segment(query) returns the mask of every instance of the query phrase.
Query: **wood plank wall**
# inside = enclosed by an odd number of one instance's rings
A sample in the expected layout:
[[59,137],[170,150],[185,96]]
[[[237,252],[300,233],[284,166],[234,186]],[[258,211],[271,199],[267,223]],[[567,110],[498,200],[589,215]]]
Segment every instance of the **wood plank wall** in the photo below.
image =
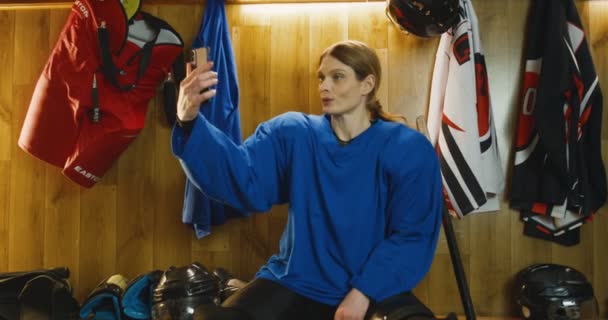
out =
[[[260,265],[275,251],[286,219],[284,206],[274,208],[270,213],[237,220],[213,228],[211,236],[197,241],[189,228],[180,223],[184,176],[169,149],[170,132],[156,99],[151,101],[145,129],[98,185],[89,190],[81,189],[63,177],[58,170],[27,155],[16,144],[33,88],[63,25],[69,9],[0,11],[0,205],[0,272],[68,265],[77,296],[82,299],[105,277],[117,273],[130,277],[154,269],[200,261],[209,267],[223,266],[245,280],[251,278]],[[259,122],[289,110],[317,113],[320,109],[315,74],[318,54],[332,42],[349,38],[365,41],[378,51],[384,70],[380,100],[388,110],[401,113],[413,121],[417,115],[425,114],[437,39],[421,39],[401,33],[386,20],[382,2],[369,3],[256,5],[227,5],[241,88],[241,119],[243,136],[249,135]],[[564,263],[579,269],[592,279],[604,317],[608,308],[608,256],[605,246],[608,241],[608,215],[603,208],[593,223],[584,226],[581,244],[570,248],[524,237],[518,215],[503,201],[501,212],[468,217],[454,223],[476,310],[481,315],[507,316],[516,314],[509,284],[515,272],[534,262]],[[521,88],[523,34],[530,0],[475,0],[488,67],[491,92],[504,171],[509,173],[513,156],[511,148]],[[415,290],[418,296],[439,314],[462,310],[445,240],[442,236],[431,271]],[[577,2],[587,30],[601,84],[608,84],[608,2]],[[204,9],[201,5],[145,5],[145,10],[168,20],[190,45],[198,29]],[[608,129],[604,128],[602,134],[605,156],[608,149]]]

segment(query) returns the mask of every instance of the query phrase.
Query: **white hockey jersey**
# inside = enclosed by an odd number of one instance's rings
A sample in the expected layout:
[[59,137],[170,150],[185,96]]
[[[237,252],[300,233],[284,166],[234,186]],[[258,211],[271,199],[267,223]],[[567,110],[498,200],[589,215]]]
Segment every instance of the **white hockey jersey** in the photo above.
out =
[[431,141],[436,148],[440,158],[445,195],[451,213],[460,217],[471,213],[499,210],[499,200],[497,194],[503,190],[503,172],[500,161],[491,109],[491,102],[485,63],[479,35],[477,18],[470,0],[460,0],[460,22],[441,37],[436,57],[433,75],[427,124]]

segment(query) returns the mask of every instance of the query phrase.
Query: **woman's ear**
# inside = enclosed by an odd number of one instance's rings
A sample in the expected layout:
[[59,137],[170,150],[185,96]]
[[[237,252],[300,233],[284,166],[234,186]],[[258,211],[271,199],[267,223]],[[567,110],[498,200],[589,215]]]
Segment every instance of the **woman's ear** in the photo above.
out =
[[372,92],[375,86],[376,82],[375,76],[373,74],[369,74],[371,75],[366,76],[361,83],[361,94],[363,95],[367,95],[371,92]]

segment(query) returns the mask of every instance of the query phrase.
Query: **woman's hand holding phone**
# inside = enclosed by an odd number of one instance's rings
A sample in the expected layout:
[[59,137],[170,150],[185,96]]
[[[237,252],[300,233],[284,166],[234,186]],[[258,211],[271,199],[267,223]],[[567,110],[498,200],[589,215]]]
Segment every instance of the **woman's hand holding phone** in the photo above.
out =
[[193,62],[189,62],[186,66],[186,77],[181,81],[180,86],[177,107],[177,117],[179,121],[184,122],[195,119],[199,111],[201,104],[215,96],[217,90],[209,88],[216,85],[218,81],[216,72],[212,71],[213,62],[203,60],[203,62],[197,61],[197,67]]

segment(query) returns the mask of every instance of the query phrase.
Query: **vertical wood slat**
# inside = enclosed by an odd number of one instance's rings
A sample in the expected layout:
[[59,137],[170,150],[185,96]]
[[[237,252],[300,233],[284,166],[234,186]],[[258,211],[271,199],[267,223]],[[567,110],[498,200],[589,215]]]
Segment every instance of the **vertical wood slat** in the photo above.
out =
[[0,177],[3,177],[0,181],[0,270],[8,270],[9,246],[9,240],[10,224],[9,220],[10,214],[9,215],[10,192],[10,180],[4,178],[5,177],[11,177],[10,168],[11,162],[7,160],[0,160]]
[[240,253],[247,249],[242,246],[240,242],[243,226],[243,220],[234,221],[220,226],[213,226],[211,235],[193,242],[192,247],[192,260],[203,264],[210,269],[221,267],[232,272],[239,272],[241,264],[237,263],[240,259]]
[[[181,222],[182,203],[185,179],[178,161],[172,154],[170,147],[171,129],[167,121],[161,100],[161,95],[157,95],[156,102],[149,112],[155,112],[157,118],[150,123],[155,127],[154,139],[158,148],[154,154],[156,163],[154,179],[164,182],[162,188],[154,188],[153,198],[156,199],[154,211],[154,222],[153,269],[165,269],[172,265],[183,265],[191,263],[192,229]],[[188,52],[197,31],[193,26],[200,24],[203,9],[201,5],[195,7],[182,5],[183,6],[170,6],[158,11],[158,16],[168,22],[180,35],[184,43],[184,52]]]
[[[605,58],[608,54],[608,4],[604,1],[599,2],[589,2],[577,3],[577,8],[588,11],[588,17],[583,15],[581,17],[586,25],[587,39],[589,47],[591,51],[597,75],[598,75],[600,85],[605,93],[608,82],[608,63]],[[608,112],[602,112],[602,139],[608,139],[608,126],[605,124],[608,123]]]
[[288,111],[294,111],[309,112],[308,87],[309,51],[310,44],[308,35],[309,23],[309,17],[304,15],[300,16],[273,14],[271,20],[270,56],[272,60],[270,64],[270,85],[272,89],[270,93],[270,113],[272,117]]
[[[15,16],[14,29],[15,45],[8,48],[13,48],[13,70],[20,70],[13,73],[12,81],[13,85],[13,103],[11,137],[11,167],[10,182],[8,254],[8,268],[14,270],[22,270],[32,268],[41,268],[43,264],[43,255],[45,195],[45,187],[44,182],[46,165],[28,155],[15,145],[25,116],[26,108],[19,107],[28,105],[36,81],[43,66],[47,59],[48,52],[45,46],[48,42],[49,10],[44,10],[26,12]],[[16,39],[28,39],[28,41],[20,41]],[[41,51],[40,44],[44,44]]]
[[512,281],[512,275],[510,272],[511,260],[511,256],[503,253],[510,251],[511,242],[510,239],[510,227],[509,229],[510,218],[507,213],[500,212],[494,215],[486,214],[482,214],[474,219],[471,219],[471,233],[475,235],[475,241],[471,241],[471,252],[474,252],[477,257],[484,257],[474,261],[470,261],[468,274],[471,294],[477,305],[477,311],[481,314],[492,314],[493,310],[505,310],[512,302],[501,297],[509,292],[508,284]]
[[[44,205],[45,187],[43,182],[45,177],[45,165],[25,153],[17,147],[16,143],[25,114],[25,108],[15,107],[28,105],[33,88],[40,72],[47,58],[48,50],[40,50],[40,44],[48,44],[49,11],[45,10],[24,12],[15,16],[15,42],[13,54],[14,70],[20,71],[13,73],[13,103],[11,139],[12,154],[11,160],[9,220],[9,269],[17,269],[39,268],[43,266],[44,212]],[[28,39],[28,41],[17,41],[17,39]]]
[[372,48],[377,49],[384,49],[388,48],[388,34],[387,30],[390,22],[385,15],[377,14],[382,11],[387,4],[383,2],[369,2],[364,4],[348,6],[348,38],[354,40],[362,41]]
[[[3,141],[0,144],[0,161],[11,161],[11,147],[13,142],[11,133],[12,127],[12,119],[11,115],[13,106],[13,92],[12,94],[13,85],[12,81],[4,81],[0,87],[0,137],[3,137]],[[14,41],[14,33],[15,13],[11,11],[0,11],[0,30],[3,30],[0,34],[0,48],[4,48],[0,52],[0,65],[3,66],[3,75],[4,79],[13,79],[14,51],[8,48],[12,48]]]
[[75,291],[78,298],[82,300],[104,279],[114,274],[124,272],[117,268],[117,201],[117,186],[100,184],[89,190],[81,190],[80,223],[80,230],[79,245],[80,249],[78,286]]
[[53,167],[47,167],[46,178],[43,184],[45,188],[44,223],[44,237],[41,244],[44,256],[43,261],[43,267],[50,268],[64,266],[69,268],[71,281],[74,286],[78,286],[79,272],[79,255],[80,243],[77,241],[80,237],[80,195],[78,187],[63,177],[60,171]]
[[[608,273],[604,272],[608,269],[608,257],[605,246],[608,227],[608,219],[605,217],[600,218],[596,216],[596,218],[592,223],[593,230],[588,232],[593,232],[593,265],[591,266],[593,271],[591,275],[587,275],[592,282],[597,300],[600,304],[600,314],[605,317],[608,313]],[[608,158],[608,139],[603,139],[602,145],[604,164]],[[605,210],[602,214],[606,215]]]
[[[45,196],[45,172],[47,165],[25,153],[14,144],[12,152],[10,180],[9,221],[9,233],[8,269],[13,270],[23,270],[43,267],[43,255]],[[17,85],[13,89],[15,105],[26,105],[33,90],[34,85]],[[15,110],[13,117],[22,121],[25,114],[22,110]],[[13,137],[17,138],[21,125],[13,126]]]
[[[238,75],[240,83],[248,83],[248,86],[240,86],[240,101],[241,129],[243,137],[247,137],[253,133],[258,123],[266,120],[271,116],[270,101],[271,46],[270,44],[271,26],[232,26],[232,37],[235,59],[239,68]],[[264,243],[267,235],[269,216],[265,214],[254,213],[245,221],[240,221],[240,252],[239,259],[248,262],[240,265],[240,272],[248,278],[252,277],[259,266],[265,262],[268,257],[268,253],[265,249]]]
[[[446,314],[451,312],[455,312],[459,314],[463,314],[463,309],[460,300],[457,284],[455,280],[451,262],[449,254],[436,254],[431,267],[430,276],[426,278],[428,288],[424,288],[425,292],[419,292],[420,286],[416,288],[415,293],[436,314]],[[467,256],[462,256],[462,262],[466,273],[470,274],[468,267],[470,260]],[[426,297],[419,295],[426,293]]]
[[270,28],[267,26],[240,26],[236,27],[232,27],[232,40],[234,53],[236,62],[239,67],[239,82],[249,84],[240,88],[240,96],[241,106],[240,110],[242,136],[247,137],[252,134],[259,123],[268,119],[270,115],[269,103],[270,99],[269,85],[270,81],[269,73],[270,57],[269,49],[270,47]]
[[[49,42],[48,35],[50,17],[49,19],[50,10],[28,10],[17,13],[15,24],[15,45],[11,47],[14,49],[14,68],[19,71],[13,74],[13,85],[31,85],[35,83],[39,77],[43,67],[47,60],[49,52],[45,49]],[[43,49],[41,51],[41,44]]]
[[388,31],[388,37],[389,41],[388,45],[389,53],[388,61],[390,68],[388,71],[390,81],[388,90],[390,94],[387,108],[389,112],[404,114],[410,123],[414,123],[417,116],[426,114],[431,77],[434,63],[435,52],[438,44],[438,39],[433,39],[419,38],[402,32],[397,28],[390,24]]
[[[513,279],[511,272],[511,256],[503,253],[511,251],[511,238],[510,226],[511,220],[508,212],[501,212],[494,214],[482,214],[474,219],[470,219],[470,234],[475,234],[475,241],[470,241],[471,251],[479,257],[485,258],[470,261],[470,266],[469,278],[471,294],[478,307],[476,311],[480,314],[492,314],[493,310],[508,310],[513,301],[502,298],[511,294],[509,284]],[[508,35],[503,37],[503,41],[493,41],[493,36],[508,30],[510,22],[508,19],[499,19],[499,17],[508,17],[508,6],[495,1],[475,1],[475,9],[480,26],[481,48],[485,55],[492,108],[494,115],[504,119],[500,106],[505,101],[509,101],[505,95],[512,91],[513,81],[500,75],[507,74],[511,63],[511,59],[519,59],[519,56],[510,56],[509,46],[517,47],[517,44],[513,44],[508,41]]]
[[[589,35],[588,40],[592,53],[597,74],[604,93],[604,108],[602,116],[602,156],[605,167],[608,160],[608,113],[606,101],[606,91],[608,84],[608,5],[605,1],[597,2],[598,1],[585,3],[588,8]],[[587,226],[586,232],[593,232],[593,238],[592,240],[593,246],[592,254],[593,258],[592,275],[594,290],[604,317],[608,314],[608,276],[605,270],[608,270],[608,254],[606,254],[605,244],[607,240],[608,220],[606,216],[606,208],[599,209],[599,214],[592,223],[592,226]]]
[[[0,270],[8,270],[9,246],[9,235],[10,227],[9,223],[10,185],[12,148],[13,140],[12,128],[13,98],[13,86],[12,81],[4,81],[0,86],[0,136],[2,140],[0,144],[0,249]],[[10,11],[0,11],[0,44],[0,48],[11,48],[15,40],[14,33],[15,13]],[[13,68],[14,50],[0,50],[0,65],[5,66],[3,72],[5,79],[13,79]]]

